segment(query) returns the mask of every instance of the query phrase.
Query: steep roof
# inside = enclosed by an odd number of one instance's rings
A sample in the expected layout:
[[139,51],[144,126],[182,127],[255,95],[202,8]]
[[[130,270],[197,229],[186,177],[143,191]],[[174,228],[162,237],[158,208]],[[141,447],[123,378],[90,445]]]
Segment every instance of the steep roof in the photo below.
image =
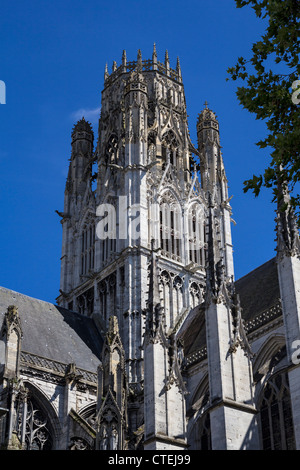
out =
[[280,297],[279,283],[276,262],[276,258],[273,258],[252,271],[235,282],[236,291],[240,296],[242,310],[242,316],[245,322],[252,320],[256,316],[274,306]]
[[9,305],[16,305],[18,309],[23,334],[22,345],[22,351],[44,357],[49,359],[67,364],[71,363],[75,363],[77,367],[95,373],[99,364],[103,345],[103,340],[92,319],[44,301],[38,300],[2,287],[0,287],[0,328]]

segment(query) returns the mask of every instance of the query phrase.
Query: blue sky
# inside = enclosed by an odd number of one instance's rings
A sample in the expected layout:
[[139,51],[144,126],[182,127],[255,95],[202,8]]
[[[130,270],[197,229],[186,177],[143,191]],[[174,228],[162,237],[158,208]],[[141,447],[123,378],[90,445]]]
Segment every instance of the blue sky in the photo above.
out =
[[2,2],[0,22],[0,79],[6,83],[6,105],[0,105],[0,205],[2,228],[0,235],[0,285],[46,301],[54,302],[59,292],[60,264],[62,231],[59,217],[54,211],[63,209],[64,190],[70,154],[70,134],[75,121],[84,114],[96,131],[106,62],[110,71],[114,60],[120,65],[123,48],[127,51],[127,60],[136,60],[137,52],[141,48],[143,58],[151,58],[154,41],[157,49],[158,59],[163,62],[166,48],[169,53],[171,67],[175,67],[179,55],[185,89],[191,139],[196,146],[196,121],[206,99],[219,118],[223,156],[228,180],[234,219],[237,225],[232,225],[236,279],[240,277],[274,256],[275,242],[275,215],[270,192],[264,191],[259,198],[243,193],[243,181],[262,170],[268,158],[268,153],[257,148],[255,143],[264,136],[265,126],[240,106],[235,95],[236,83],[226,82],[227,68],[234,65],[238,56],[251,56],[251,46],[264,31],[264,23],[256,18],[251,8],[236,9],[234,0],[139,1],[53,0],[16,0],[12,2]]

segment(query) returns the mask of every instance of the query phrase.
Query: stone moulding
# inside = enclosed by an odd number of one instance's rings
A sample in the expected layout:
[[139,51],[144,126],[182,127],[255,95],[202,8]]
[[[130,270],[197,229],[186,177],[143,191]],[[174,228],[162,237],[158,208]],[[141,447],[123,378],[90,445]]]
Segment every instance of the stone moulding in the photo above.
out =
[[270,308],[264,311],[250,320],[245,324],[245,328],[248,335],[259,328],[279,317],[282,316],[282,309],[280,300],[278,300],[277,303]]
[[[43,357],[30,353],[23,351],[21,353],[21,365],[53,373],[53,374],[63,376],[67,373],[68,364],[66,364]],[[82,376],[82,380],[89,382],[94,385],[97,384],[97,373],[90,372],[82,369],[76,368],[77,372]]]

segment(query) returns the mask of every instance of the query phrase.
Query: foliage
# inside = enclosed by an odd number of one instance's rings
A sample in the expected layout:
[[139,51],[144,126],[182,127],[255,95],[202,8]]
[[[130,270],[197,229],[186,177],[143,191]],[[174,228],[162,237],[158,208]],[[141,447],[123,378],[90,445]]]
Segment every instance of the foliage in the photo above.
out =
[[262,120],[266,123],[267,133],[264,139],[256,143],[261,149],[270,148],[270,162],[265,165],[264,174],[256,175],[244,182],[244,191],[252,190],[255,196],[259,196],[262,186],[272,188],[275,201],[277,196],[277,186],[278,180],[285,181],[289,188],[291,196],[291,203],[299,214],[300,196],[297,192],[297,187],[300,180],[300,112],[300,90],[293,90],[292,86],[300,89],[300,65],[299,61],[300,41],[300,0],[236,0],[237,8],[241,8],[249,5],[254,10],[257,17],[265,21],[267,25],[265,32],[259,40],[252,45],[252,57],[248,60],[240,56],[235,66],[227,69],[232,80],[242,79],[244,86],[238,87],[236,93],[240,104],[250,112],[255,114],[257,119]]

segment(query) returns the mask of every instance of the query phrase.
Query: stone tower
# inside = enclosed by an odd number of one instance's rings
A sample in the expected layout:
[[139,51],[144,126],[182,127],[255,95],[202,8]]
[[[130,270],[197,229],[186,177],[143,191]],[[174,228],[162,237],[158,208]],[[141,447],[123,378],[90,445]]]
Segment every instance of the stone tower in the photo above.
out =
[[[235,352],[240,344],[246,344],[239,321],[239,310],[237,300],[219,304],[217,291],[228,292],[234,277],[230,221],[231,214],[225,173],[219,139],[219,125],[214,113],[206,107],[199,116],[197,125],[198,149],[193,146],[189,134],[185,96],[179,61],[172,69],[167,51],[164,62],[158,61],[155,45],[151,60],[144,60],[139,50],[136,61],[128,61],[124,50],[121,65],[113,63],[112,72],[105,69],[97,144],[93,149],[94,136],[91,126],[84,118],[75,125],[72,135],[72,151],[65,193],[65,206],[62,214],[63,240],[59,305],[94,318],[104,336],[109,329],[111,316],[117,319],[125,359],[126,379],[128,384],[127,411],[127,447],[136,449],[142,441],[147,449],[178,449],[186,446],[185,386],[181,371],[183,346],[180,340],[180,331],[194,308],[202,304],[207,310],[207,338],[211,385],[224,409],[223,419],[228,411],[223,402],[224,382],[234,384],[239,368],[252,377],[248,359]],[[220,357],[214,356],[216,349],[223,356],[226,342],[232,345],[231,355],[235,355],[235,366],[222,368],[214,375]],[[231,392],[231,401],[250,402],[246,412],[251,414],[251,379],[245,392]],[[219,328],[223,316],[227,318],[227,333]]]

